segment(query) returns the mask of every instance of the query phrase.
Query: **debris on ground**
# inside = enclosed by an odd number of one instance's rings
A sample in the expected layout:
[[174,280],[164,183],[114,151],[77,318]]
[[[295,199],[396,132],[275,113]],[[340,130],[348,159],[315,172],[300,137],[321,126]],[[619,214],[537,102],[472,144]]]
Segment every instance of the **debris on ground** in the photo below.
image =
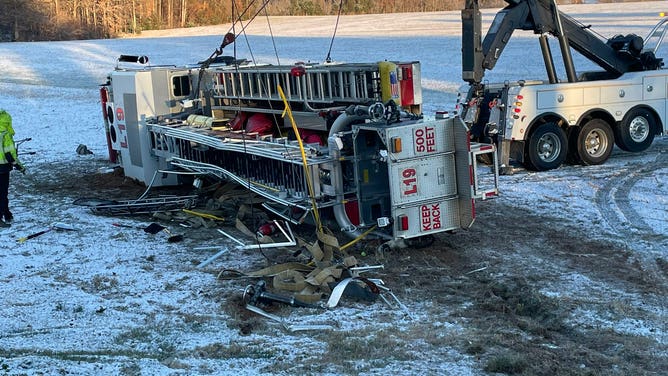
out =
[[88,206],[94,214],[112,216],[125,216],[150,215],[151,223],[146,226],[127,225],[120,223],[112,223],[116,227],[133,228],[155,235],[166,232],[168,243],[175,243],[183,240],[185,235],[172,233],[167,224],[188,229],[214,229],[227,240],[225,244],[194,246],[193,250],[201,251],[212,250],[218,251],[199,263],[196,268],[205,268],[231,250],[260,250],[262,254],[268,249],[285,250],[284,263],[274,259],[267,267],[253,271],[242,271],[223,269],[218,275],[219,279],[257,280],[245,287],[242,298],[245,309],[278,322],[288,331],[333,329],[333,325],[293,325],[264,309],[276,304],[292,307],[330,310],[336,308],[344,300],[372,303],[381,300],[391,308],[403,311],[408,317],[412,315],[381,279],[366,278],[362,274],[383,269],[383,265],[364,265],[347,252],[371,231],[365,233],[357,239],[341,245],[338,238],[324,226],[314,234],[296,236],[288,221],[272,219],[272,215],[259,208],[264,200],[235,183],[217,183],[203,188],[200,181],[195,194],[173,195],[131,200],[77,199],[74,204]]

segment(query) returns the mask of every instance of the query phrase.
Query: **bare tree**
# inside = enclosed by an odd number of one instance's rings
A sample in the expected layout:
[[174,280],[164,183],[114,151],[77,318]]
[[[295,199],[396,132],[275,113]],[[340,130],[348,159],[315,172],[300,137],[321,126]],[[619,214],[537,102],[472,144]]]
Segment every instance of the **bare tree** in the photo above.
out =
[[[137,33],[144,29],[154,29],[226,23],[231,21],[232,2],[237,2],[237,7],[241,12],[247,6],[254,7],[246,15],[254,14],[262,2],[251,0],[200,0],[195,2],[184,0],[0,0],[0,40],[38,40],[113,37],[123,33]],[[340,6],[345,13],[417,11],[429,11],[455,9],[462,9],[464,0],[421,0],[414,2],[394,0],[271,0],[266,9],[269,15],[318,14],[337,14]],[[503,6],[504,0],[479,0],[483,6]]]
[[180,13],[180,27],[182,27],[182,28],[186,26],[186,17],[187,1],[185,0],[181,0]]

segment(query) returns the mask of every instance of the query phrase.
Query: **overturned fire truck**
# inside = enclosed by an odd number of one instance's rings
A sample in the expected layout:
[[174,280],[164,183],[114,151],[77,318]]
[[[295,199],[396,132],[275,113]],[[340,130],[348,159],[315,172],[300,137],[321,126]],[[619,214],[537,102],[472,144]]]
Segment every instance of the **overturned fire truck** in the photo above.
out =
[[[475,200],[491,198],[498,194],[498,169],[490,168],[494,176],[483,183],[478,179],[477,155],[495,155],[495,145],[470,142],[468,130],[460,118],[442,114],[428,121],[421,114],[420,62],[338,63],[279,65],[260,65],[223,56],[196,65],[179,67],[148,66],[146,57],[121,56],[117,66],[100,90],[111,161],[117,162],[128,176],[151,186],[186,184],[192,175],[236,182],[264,198],[264,209],[295,224],[313,221],[319,217],[329,218],[351,237],[358,237],[368,229],[384,239],[417,239],[441,232],[470,227],[475,217]],[[291,116],[284,117],[287,108]]]

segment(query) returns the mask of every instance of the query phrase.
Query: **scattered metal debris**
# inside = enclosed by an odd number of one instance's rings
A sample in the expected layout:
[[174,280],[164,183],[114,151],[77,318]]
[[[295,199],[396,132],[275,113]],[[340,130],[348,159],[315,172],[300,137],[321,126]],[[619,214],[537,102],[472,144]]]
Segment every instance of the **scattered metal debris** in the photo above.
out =
[[271,314],[267,312],[256,306],[250,304],[246,304],[246,309],[253,312],[270,319],[275,321],[281,324],[286,331],[292,332],[314,330],[332,330],[335,328],[333,325],[323,324],[291,324],[287,322],[282,318],[276,315]]
[[17,239],[17,242],[22,243],[30,239],[32,239],[54,230],[76,231],[80,230],[68,224],[62,223],[54,223],[46,229]]
[[[287,232],[283,228],[278,221],[273,221],[288,241],[278,243],[254,244],[245,244],[234,238],[221,230],[218,231],[239,245],[235,249],[243,250],[269,248],[288,247],[297,246],[297,241],[289,225],[286,223]],[[218,249],[222,248],[222,250],[201,263],[196,267],[201,268],[211,263],[228,251],[228,246],[214,246],[212,247],[200,247],[194,248],[195,250]]]
[[253,285],[248,285],[244,291],[242,299],[247,304],[256,305],[257,303],[278,302],[294,307],[313,308],[323,308],[322,305],[303,302],[291,296],[277,294],[266,291],[266,282],[262,280]]
[[[411,312],[381,280],[362,277],[361,274],[383,270],[385,265],[360,265],[356,258],[347,254],[346,250],[363,238],[365,234],[341,246],[337,237],[325,227],[316,232],[317,239],[312,243],[296,238],[288,220],[269,220],[267,213],[253,209],[254,199],[249,202],[240,199],[248,199],[248,192],[238,192],[235,184],[225,184],[217,187],[199,188],[199,195],[177,196],[119,201],[88,199],[77,200],[75,204],[89,206],[95,214],[118,215],[151,214],[153,219],[163,222],[176,222],[187,228],[214,228],[227,240],[224,244],[191,248],[197,251],[217,250],[217,252],[198,264],[196,268],[203,268],[232,250],[242,250],[297,247],[305,263],[293,262],[272,265],[257,271],[244,273],[236,271],[225,270],[218,275],[224,278],[235,277],[256,278],[260,280],[245,287],[242,299],[247,309],[279,323],[290,332],[309,330],[333,330],[333,325],[295,325],[263,310],[260,306],[277,303],[295,307],[330,309],[337,307],[342,299],[347,298],[363,301],[372,302],[380,298],[392,309],[399,309],[412,317]],[[149,233],[156,234],[163,231],[169,234],[169,242],[181,241],[184,236],[171,234],[166,226],[153,222],[147,227],[138,227]],[[238,234],[231,234],[217,227],[222,224],[235,223],[236,229],[252,241],[241,241]],[[208,190],[215,198],[202,201],[202,192]],[[206,202],[206,208],[195,209],[196,204]],[[230,210],[231,205],[237,208],[236,219]],[[118,227],[135,227],[114,223]],[[330,296],[326,302],[321,301],[325,296]]]
[[177,211],[195,206],[197,199],[197,195],[190,195],[188,196],[167,196],[156,198],[152,198],[132,200],[123,200],[121,201],[84,198],[75,200],[74,205],[88,206],[94,214],[107,215],[114,216],[125,215],[151,214],[161,211]]

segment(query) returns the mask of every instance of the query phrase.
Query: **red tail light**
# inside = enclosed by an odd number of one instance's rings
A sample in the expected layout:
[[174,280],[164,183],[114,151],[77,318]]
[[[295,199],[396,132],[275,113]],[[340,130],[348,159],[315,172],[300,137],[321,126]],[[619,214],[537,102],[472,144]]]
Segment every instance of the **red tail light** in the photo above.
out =
[[409,229],[409,225],[408,216],[404,215],[400,215],[399,217],[398,215],[399,230],[403,231],[407,231]]

